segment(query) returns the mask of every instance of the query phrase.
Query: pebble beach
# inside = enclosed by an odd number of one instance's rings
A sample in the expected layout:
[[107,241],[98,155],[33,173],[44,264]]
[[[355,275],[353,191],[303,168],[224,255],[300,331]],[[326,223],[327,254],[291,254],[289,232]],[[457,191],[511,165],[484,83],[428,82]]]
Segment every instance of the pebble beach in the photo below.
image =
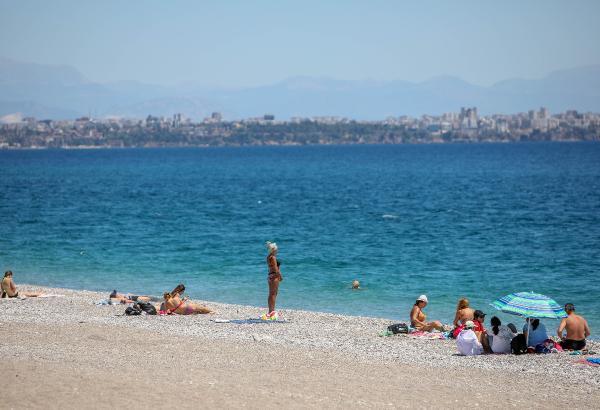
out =
[[[577,408],[597,407],[600,402],[600,368],[578,363],[584,357],[564,353],[550,354],[461,356],[457,354],[454,341],[413,338],[406,335],[378,336],[391,322],[386,319],[338,315],[307,311],[280,309],[284,321],[244,324],[243,319],[259,318],[264,308],[201,301],[216,312],[208,315],[184,316],[124,316],[124,305],[95,305],[108,294],[20,285],[23,291],[40,291],[61,296],[44,298],[4,299],[0,302],[0,350],[4,363],[4,375],[19,388],[0,391],[0,408],[62,407],[80,399],[88,407],[105,408],[121,404],[151,404],[173,394],[198,395],[196,401],[180,400],[178,407],[190,408],[199,406],[260,408],[291,407],[333,408],[364,407],[460,407],[479,406],[489,408],[523,405],[530,407],[557,407],[562,404]],[[590,341],[588,348],[599,353],[600,344]],[[140,386],[134,390],[124,388],[130,382]]]

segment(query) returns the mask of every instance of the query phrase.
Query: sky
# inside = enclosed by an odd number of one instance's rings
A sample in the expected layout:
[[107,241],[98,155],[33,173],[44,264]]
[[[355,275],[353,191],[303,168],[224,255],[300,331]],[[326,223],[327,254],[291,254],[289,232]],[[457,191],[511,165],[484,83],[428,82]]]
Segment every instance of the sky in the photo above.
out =
[[443,0],[395,1],[312,1],[223,0],[219,1],[148,0],[104,1],[58,0],[0,0],[0,56],[16,60],[47,64],[66,64],[76,68],[92,81],[105,82],[131,80],[168,85],[186,83],[223,87],[253,86],[270,84],[295,76],[327,77],[345,80],[396,80],[421,81],[440,75],[454,75],[477,85],[488,85],[510,78],[539,78],[555,70],[600,63],[600,0],[458,1]]

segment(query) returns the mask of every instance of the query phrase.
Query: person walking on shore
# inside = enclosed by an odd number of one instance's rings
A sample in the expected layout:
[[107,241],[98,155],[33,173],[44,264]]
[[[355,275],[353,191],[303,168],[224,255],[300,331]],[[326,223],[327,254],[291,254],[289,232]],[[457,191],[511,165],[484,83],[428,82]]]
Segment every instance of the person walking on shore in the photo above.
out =
[[[558,337],[562,340],[560,343],[561,347],[566,350],[581,350],[585,348],[586,344],[586,337],[590,336],[591,333],[586,320],[582,316],[575,314],[575,306],[571,303],[567,303],[564,308],[565,312],[567,313],[567,317],[562,320],[558,328],[557,333]],[[563,339],[563,332],[566,328],[566,337]]]
[[269,320],[277,320],[278,316],[275,310],[279,284],[283,279],[280,270],[280,263],[277,259],[277,253],[278,249],[277,244],[267,241],[266,244],[268,251],[267,261],[268,271],[268,284],[269,288],[268,303],[268,313],[262,318]]

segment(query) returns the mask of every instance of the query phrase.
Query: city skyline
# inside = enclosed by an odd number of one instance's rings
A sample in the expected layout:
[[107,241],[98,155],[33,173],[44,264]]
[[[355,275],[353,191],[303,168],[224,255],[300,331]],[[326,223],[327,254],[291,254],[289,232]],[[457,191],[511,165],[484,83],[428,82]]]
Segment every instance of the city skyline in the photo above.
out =
[[413,4],[382,1],[367,4],[359,2],[305,2],[301,5],[263,1],[217,3],[178,1],[166,3],[155,1],[84,3],[65,1],[47,3],[36,1],[12,2],[0,0],[0,56],[6,58],[43,64],[73,66],[91,81],[101,83],[131,80],[160,85],[188,83],[217,87],[250,87],[269,84],[297,76],[326,77],[341,80],[407,81],[418,82],[442,75],[457,76],[473,84],[486,86],[511,78],[538,79],[556,70],[600,64],[600,50],[596,45],[600,30],[594,19],[600,13],[600,3],[582,0],[575,3],[531,1],[524,3],[509,1],[501,3],[465,1],[458,3],[430,1]]

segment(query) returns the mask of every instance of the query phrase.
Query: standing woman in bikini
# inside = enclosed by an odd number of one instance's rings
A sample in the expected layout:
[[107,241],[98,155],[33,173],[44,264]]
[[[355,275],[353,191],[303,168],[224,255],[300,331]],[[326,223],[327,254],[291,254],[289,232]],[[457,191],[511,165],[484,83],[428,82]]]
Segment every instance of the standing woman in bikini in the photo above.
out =
[[276,258],[278,249],[277,244],[267,241],[266,244],[268,251],[267,261],[268,271],[268,283],[269,287],[268,306],[268,313],[265,318],[267,319],[277,320],[277,314],[275,310],[276,300],[277,297],[279,284],[282,280],[279,263]]

